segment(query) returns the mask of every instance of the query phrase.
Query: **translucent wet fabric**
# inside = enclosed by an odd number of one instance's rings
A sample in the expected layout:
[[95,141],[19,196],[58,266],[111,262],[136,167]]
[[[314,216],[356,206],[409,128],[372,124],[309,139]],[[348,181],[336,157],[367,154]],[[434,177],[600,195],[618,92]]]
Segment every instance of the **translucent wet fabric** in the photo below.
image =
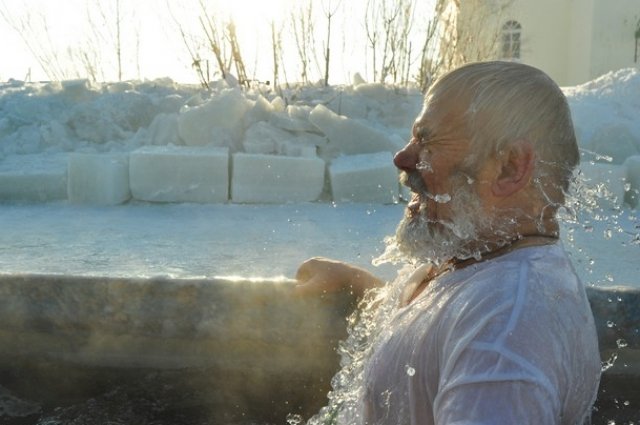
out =
[[[588,424],[592,405],[596,398],[601,368],[596,330],[584,287],[576,275],[561,244],[521,248],[497,258],[444,274],[434,281],[409,305],[398,308],[377,338],[364,370],[364,385],[358,418],[367,424],[449,424]],[[424,270],[418,269],[408,280],[418,282],[424,278]]]

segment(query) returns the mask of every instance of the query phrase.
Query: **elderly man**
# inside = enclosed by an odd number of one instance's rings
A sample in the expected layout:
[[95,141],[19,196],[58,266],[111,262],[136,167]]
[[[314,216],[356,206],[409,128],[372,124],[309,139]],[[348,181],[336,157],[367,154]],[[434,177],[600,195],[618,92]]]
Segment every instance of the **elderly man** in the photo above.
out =
[[599,384],[600,362],[595,327],[585,291],[561,245],[556,214],[562,204],[579,156],[567,102],[558,86],[542,71],[518,63],[486,62],[466,65],[440,78],[427,93],[422,112],[414,123],[411,140],[394,158],[404,184],[413,191],[406,212],[383,257],[389,261],[405,260],[414,266],[410,274],[387,286],[364,269],[322,258],[310,259],[299,268],[297,292],[306,294],[347,288],[356,294],[377,293],[376,306],[382,313],[369,315],[377,321],[363,357],[358,403],[348,421],[372,424],[587,424]]

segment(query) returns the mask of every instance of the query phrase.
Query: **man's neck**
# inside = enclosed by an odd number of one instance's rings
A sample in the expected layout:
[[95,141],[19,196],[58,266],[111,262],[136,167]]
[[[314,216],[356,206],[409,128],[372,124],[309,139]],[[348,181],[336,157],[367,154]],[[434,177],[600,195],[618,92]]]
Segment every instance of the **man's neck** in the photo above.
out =
[[536,246],[541,246],[553,244],[557,242],[558,238],[557,234],[552,234],[548,235],[542,234],[533,234],[529,235],[522,235],[510,241],[495,245],[492,249],[487,250],[484,252],[480,252],[478,256],[464,259],[460,259],[454,258],[448,263],[448,267],[452,269],[459,269],[484,261],[496,258],[522,248]]

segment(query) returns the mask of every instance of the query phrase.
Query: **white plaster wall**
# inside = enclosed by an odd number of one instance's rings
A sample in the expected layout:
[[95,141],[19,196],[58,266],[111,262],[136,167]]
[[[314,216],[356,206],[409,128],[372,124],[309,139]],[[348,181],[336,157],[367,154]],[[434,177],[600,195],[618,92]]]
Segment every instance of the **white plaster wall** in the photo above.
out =
[[[610,71],[626,67],[640,66],[640,59],[634,64],[635,33],[640,17],[640,0],[495,0],[489,1],[463,0],[460,5],[459,25],[473,29],[464,29],[465,33],[474,35],[476,40],[473,44],[461,43],[460,50],[464,51],[492,43],[490,37],[496,34],[504,23],[512,19],[518,21],[522,26],[521,62],[535,66],[545,71],[561,86],[581,84]],[[478,59],[500,59],[500,38],[494,48]],[[502,10],[501,5],[509,5]]]
[[589,80],[591,74],[590,70],[592,57],[592,35],[594,20],[594,16],[595,0],[570,0],[570,12],[571,18],[569,40],[569,53],[566,85],[573,85],[585,82]]
[[595,78],[611,70],[640,65],[640,58],[638,63],[634,63],[635,32],[640,18],[640,0],[595,0],[594,19],[592,35],[592,54],[589,79]]
[[539,68],[549,74],[560,85],[567,83],[567,74],[569,51],[569,40],[571,16],[569,4],[571,0],[515,0],[510,10],[510,15],[503,23],[510,19],[517,20],[522,26],[522,34],[521,61]]

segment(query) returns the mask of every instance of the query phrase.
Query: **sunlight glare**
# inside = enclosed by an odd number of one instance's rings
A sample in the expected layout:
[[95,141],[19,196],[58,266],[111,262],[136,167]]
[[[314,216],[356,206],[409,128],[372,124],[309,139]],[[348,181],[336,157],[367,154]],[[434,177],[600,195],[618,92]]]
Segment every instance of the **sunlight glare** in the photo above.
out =
[[233,0],[235,1],[223,3],[223,7],[228,9],[228,12],[233,19],[237,26],[243,28],[244,31],[250,31],[255,30],[252,25],[268,25],[272,21],[277,23],[281,22],[283,17],[287,12],[288,8],[285,6],[291,6],[292,0],[272,0],[268,1],[260,0]]

